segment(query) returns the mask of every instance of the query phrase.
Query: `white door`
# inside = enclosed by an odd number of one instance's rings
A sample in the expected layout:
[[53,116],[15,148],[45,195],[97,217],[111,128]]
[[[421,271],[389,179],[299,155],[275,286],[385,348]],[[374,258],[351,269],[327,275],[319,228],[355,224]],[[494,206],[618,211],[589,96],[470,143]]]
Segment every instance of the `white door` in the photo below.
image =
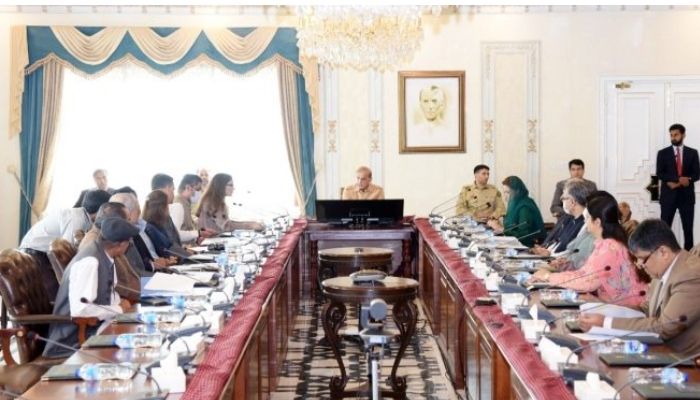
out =
[[[603,121],[601,147],[602,176],[603,188],[609,191],[620,201],[625,201],[630,204],[634,218],[641,221],[646,218],[658,218],[660,214],[659,203],[651,201],[649,193],[646,188],[655,169],[656,154],[659,149],[670,145],[668,127],[674,123],[682,123],[686,128],[686,145],[700,149],[700,79],[678,78],[635,78],[603,78]],[[683,244],[680,218],[677,213],[672,227],[682,247]],[[700,240],[700,223],[693,226],[696,242]],[[696,222],[700,217],[700,202],[696,206]],[[700,185],[696,185],[696,191],[700,190]]]

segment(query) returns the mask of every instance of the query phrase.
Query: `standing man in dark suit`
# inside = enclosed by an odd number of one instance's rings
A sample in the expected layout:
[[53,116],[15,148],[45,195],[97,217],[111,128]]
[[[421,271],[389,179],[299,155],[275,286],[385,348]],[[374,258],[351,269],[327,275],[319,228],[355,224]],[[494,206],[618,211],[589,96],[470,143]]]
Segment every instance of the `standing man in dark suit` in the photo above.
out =
[[661,150],[657,153],[656,174],[661,182],[660,197],[661,219],[671,226],[677,209],[679,211],[684,235],[684,248],[689,251],[693,246],[693,230],[695,195],[694,190],[694,182],[700,179],[700,163],[697,150],[683,145],[685,137],[685,127],[680,124],[673,124],[669,129],[672,145]]

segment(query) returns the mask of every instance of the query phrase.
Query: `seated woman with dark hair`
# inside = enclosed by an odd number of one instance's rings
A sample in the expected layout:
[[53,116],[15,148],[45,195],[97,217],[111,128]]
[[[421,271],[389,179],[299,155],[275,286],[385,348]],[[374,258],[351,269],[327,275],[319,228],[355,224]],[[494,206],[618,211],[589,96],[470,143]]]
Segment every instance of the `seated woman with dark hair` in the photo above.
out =
[[162,190],[156,190],[148,194],[145,202],[142,217],[147,223],[145,228],[145,232],[151,242],[158,257],[169,259],[176,261],[173,256],[169,251],[173,245],[165,230],[165,226],[169,217],[168,197]]
[[516,176],[509,176],[502,182],[504,196],[508,198],[506,214],[502,224],[497,220],[489,220],[488,225],[493,229],[495,233],[517,237],[524,246],[531,247],[536,243],[541,242],[546,236],[546,232],[541,214],[533,199],[529,197],[529,192],[522,180]]
[[594,293],[602,302],[615,302],[621,305],[637,307],[644,301],[647,285],[632,261],[626,242],[627,237],[621,224],[617,201],[606,192],[599,192],[602,194],[590,200],[584,213],[586,228],[596,238],[593,252],[580,270],[557,273],[551,273],[545,270],[539,270],[532,276],[532,281],[548,282],[552,285],[575,290],[581,292]]
[[238,229],[242,229],[262,231],[265,227],[261,223],[250,221],[234,221],[229,218],[228,208],[224,201],[226,196],[233,195],[234,185],[231,175],[220,173],[214,176],[209,183],[205,193],[201,199],[197,210],[198,224],[200,229],[207,229],[219,233]]

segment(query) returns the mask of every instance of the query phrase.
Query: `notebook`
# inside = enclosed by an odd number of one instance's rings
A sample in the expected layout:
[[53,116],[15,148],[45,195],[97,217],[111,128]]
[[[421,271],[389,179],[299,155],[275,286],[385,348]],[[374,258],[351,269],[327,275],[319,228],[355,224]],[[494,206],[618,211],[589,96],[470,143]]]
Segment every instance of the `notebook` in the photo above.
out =
[[115,343],[116,339],[118,335],[96,335],[91,337],[84,342],[82,346],[84,348],[94,348],[113,347],[117,347]]
[[[632,366],[655,367],[663,367],[678,361],[682,357],[678,357],[671,353],[662,353],[648,352],[650,353],[637,354],[615,353],[602,354],[598,357],[609,366]],[[679,365],[683,366],[694,366],[693,360],[689,360]]]
[[632,385],[632,389],[641,395],[644,399],[700,399],[700,383],[687,383],[683,385],[678,385],[655,383],[650,383],[646,384],[636,384]]
[[59,364],[51,367],[41,378],[42,381],[69,380],[80,380],[80,377],[78,377],[77,372],[82,366],[82,365]]

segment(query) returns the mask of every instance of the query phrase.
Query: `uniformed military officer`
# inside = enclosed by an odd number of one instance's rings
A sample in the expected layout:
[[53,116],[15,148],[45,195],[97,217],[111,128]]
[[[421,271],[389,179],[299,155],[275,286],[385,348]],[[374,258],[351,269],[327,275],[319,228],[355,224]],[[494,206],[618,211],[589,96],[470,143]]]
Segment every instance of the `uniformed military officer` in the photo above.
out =
[[500,192],[495,186],[488,184],[490,174],[490,170],[487,165],[479,164],[474,169],[475,184],[464,186],[460,193],[456,209],[457,215],[467,215],[478,219],[499,218],[505,215],[506,209]]
[[341,200],[384,200],[384,192],[382,187],[372,184],[372,172],[367,166],[360,166],[356,171],[356,183],[345,187],[342,192]]

